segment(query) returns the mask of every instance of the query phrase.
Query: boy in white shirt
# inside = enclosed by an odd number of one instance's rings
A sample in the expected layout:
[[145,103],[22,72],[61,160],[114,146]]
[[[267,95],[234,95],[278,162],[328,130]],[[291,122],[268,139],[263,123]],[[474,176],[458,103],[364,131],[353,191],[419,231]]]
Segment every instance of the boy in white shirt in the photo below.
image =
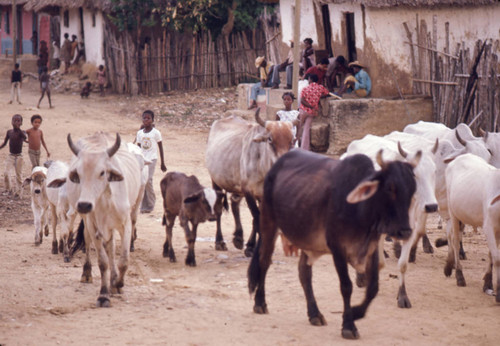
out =
[[168,171],[165,165],[163,150],[161,133],[157,129],[153,127],[154,117],[154,113],[150,110],[145,110],[142,116],[143,124],[143,128],[137,132],[136,141],[137,145],[141,148],[146,161],[150,161],[148,165],[148,180],[145,189],[144,197],[140,209],[141,213],[150,213],[154,208],[156,198],[153,186],[153,180],[154,172],[158,156],[158,149],[159,149],[161,164],[161,170],[164,172]]

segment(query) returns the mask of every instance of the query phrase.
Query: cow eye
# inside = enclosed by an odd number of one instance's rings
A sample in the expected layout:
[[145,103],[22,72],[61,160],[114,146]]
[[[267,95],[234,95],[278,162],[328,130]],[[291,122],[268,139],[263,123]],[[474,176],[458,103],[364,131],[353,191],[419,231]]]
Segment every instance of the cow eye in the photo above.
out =
[[103,177],[105,175],[105,171],[103,171],[100,173],[100,177]]
[[77,184],[81,182],[80,181],[78,173],[75,171],[74,171],[70,173],[69,176],[70,181],[72,181],[72,182]]

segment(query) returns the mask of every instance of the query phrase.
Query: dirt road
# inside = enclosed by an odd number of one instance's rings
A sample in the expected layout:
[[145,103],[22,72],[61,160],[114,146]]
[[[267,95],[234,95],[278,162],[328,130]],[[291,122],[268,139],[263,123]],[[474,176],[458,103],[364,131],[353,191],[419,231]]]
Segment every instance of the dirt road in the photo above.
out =
[[[140,215],[138,223],[139,235],[126,277],[124,295],[111,297],[112,308],[95,308],[100,282],[95,252],[92,254],[94,283],[88,284],[79,283],[84,256],[79,254],[69,263],[64,263],[61,255],[51,255],[51,234],[38,248],[34,244],[34,231],[28,193],[20,201],[1,195],[0,308],[0,345],[301,345],[336,344],[403,345],[415,344],[438,345],[495,345],[500,338],[500,305],[482,292],[482,276],[486,266],[487,248],[483,235],[467,229],[464,242],[468,258],[463,264],[467,287],[457,287],[454,276],[447,278],[442,274],[447,248],[436,249],[434,254],[423,254],[420,246],[417,255],[417,263],[409,265],[407,289],[413,308],[404,310],[397,307],[397,262],[392,254],[380,275],[380,289],[365,318],[356,323],[362,337],[359,341],[349,342],[341,338],[342,303],[337,275],[330,256],[324,256],[315,265],[313,282],[319,307],[329,324],[324,327],[313,327],[308,322],[304,296],[297,276],[297,258],[285,257],[278,241],[266,284],[269,315],[257,315],[252,312],[253,302],[248,293],[246,275],[249,260],[232,245],[233,220],[230,213],[223,214],[223,231],[229,250],[217,253],[214,248],[215,223],[200,225],[196,246],[197,268],[184,266],[186,248],[182,229],[176,224],[174,231],[174,244],[179,263],[171,263],[161,256],[165,233],[161,223],[162,207],[158,184],[163,174],[158,168],[154,178],[159,199],[153,213]],[[70,160],[71,154],[65,141],[68,131],[76,139],[101,130],[120,133],[124,140],[132,141],[140,124],[140,110],[161,104],[165,107],[188,109],[181,115],[164,112],[157,125],[163,136],[168,170],[198,175],[202,184],[211,184],[204,163],[204,151],[210,121],[221,116],[224,109],[235,105],[234,98],[227,98],[222,91],[213,91],[214,95],[174,94],[167,97],[131,99],[125,97],[109,96],[102,98],[93,93],[89,100],[81,100],[79,95],[54,95],[54,109],[49,110],[45,99],[40,110],[33,109],[39,94],[34,82],[28,83],[23,90],[23,105],[7,105],[10,90],[4,80],[0,86],[3,105],[0,109],[0,140],[10,126],[11,116],[18,112],[24,116],[24,129],[29,128],[29,117],[38,112],[44,117],[42,128],[53,159]],[[432,242],[443,234],[436,226],[436,217],[430,217],[429,234]],[[246,209],[242,207],[245,236],[249,234],[251,219]],[[195,120],[196,112],[204,105],[213,111],[203,119]],[[361,302],[365,289],[354,288],[353,303]],[[8,151],[5,147],[0,153],[1,170]],[[185,100],[198,100],[202,104],[186,107]],[[29,161],[25,147],[25,176],[29,171]],[[1,180],[0,190],[5,189]]]

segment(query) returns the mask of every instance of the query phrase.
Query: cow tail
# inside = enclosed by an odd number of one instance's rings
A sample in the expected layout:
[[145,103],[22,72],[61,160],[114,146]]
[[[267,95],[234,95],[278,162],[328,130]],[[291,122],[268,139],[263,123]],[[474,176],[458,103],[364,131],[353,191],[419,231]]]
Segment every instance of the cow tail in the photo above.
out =
[[84,225],[83,218],[79,224],[77,231],[76,239],[71,247],[69,255],[71,258],[76,252],[85,248]]
[[249,293],[252,294],[256,290],[257,286],[260,281],[261,277],[260,257],[261,237],[258,237],[257,244],[254,250],[252,258],[249,266],[247,275],[248,277],[248,283]]

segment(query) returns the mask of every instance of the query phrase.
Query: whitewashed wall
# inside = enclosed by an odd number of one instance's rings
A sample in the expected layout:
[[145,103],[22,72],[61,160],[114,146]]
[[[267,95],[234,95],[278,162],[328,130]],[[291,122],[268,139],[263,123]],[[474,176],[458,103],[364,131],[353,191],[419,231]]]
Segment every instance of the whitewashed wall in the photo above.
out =
[[95,13],[95,27],[93,26],[92,15],[92,11],[84,10],[83,15],[84,28],[85,38],[85,46],[86,58],[87,62],[92,63],[98,66],[102,64],[104,65],[103,46],[103,31],[104,29],[102,12],[99,11]]
[[69,9],[69,27],[64,26],[64,11],[65,10],[61,9],[60,14],[60,22],[61,36],[60,38],[61,48],[64,41],[64,34],[67,33],[69,34],[69,39],[71,42],[71,36],[74,35],[78,36],[77,40],[81,40],[80,33],[81,32],[80,27],[80,22],[78,9]]
[[[445,43],[445,23],[450,22],[450,49],[453,54],[457,43],[466,42],[472,51],[475,40],[489,38],[500,39],[500,4],[496,5],[467,7],[429,8],[425,7],[413,8],[401,8],[397,7],[384,9],[366,8],[365,15],[366,33],[364,29],[362,12],[360,5],[346,4],[329,4],[332,38],[337,43],[343,43],[342,26],[345,11],[354,13],[356,47],[361,51],[365,50],[365,39],[370,41],[376,54],[385,60],[387,64],[393,64],[403,71],[410,72],[410,62],[409,47],[406,43],[407,37],[402,23],[407,21],[414,34],[413,39],[415,44],[416,38],[415,30],[416,14],[427,23],[428,31],[432,31],[433,16],[437,15],[438,42],[437,49],[443,51]],[[302,1],[301,20],[301,38],[310,37],[317,43],[316,26],[312,1]],[[293,37],[293,7],[296,0],[280,0],[280,9],[282,21],[283,39],[285,43]]]

